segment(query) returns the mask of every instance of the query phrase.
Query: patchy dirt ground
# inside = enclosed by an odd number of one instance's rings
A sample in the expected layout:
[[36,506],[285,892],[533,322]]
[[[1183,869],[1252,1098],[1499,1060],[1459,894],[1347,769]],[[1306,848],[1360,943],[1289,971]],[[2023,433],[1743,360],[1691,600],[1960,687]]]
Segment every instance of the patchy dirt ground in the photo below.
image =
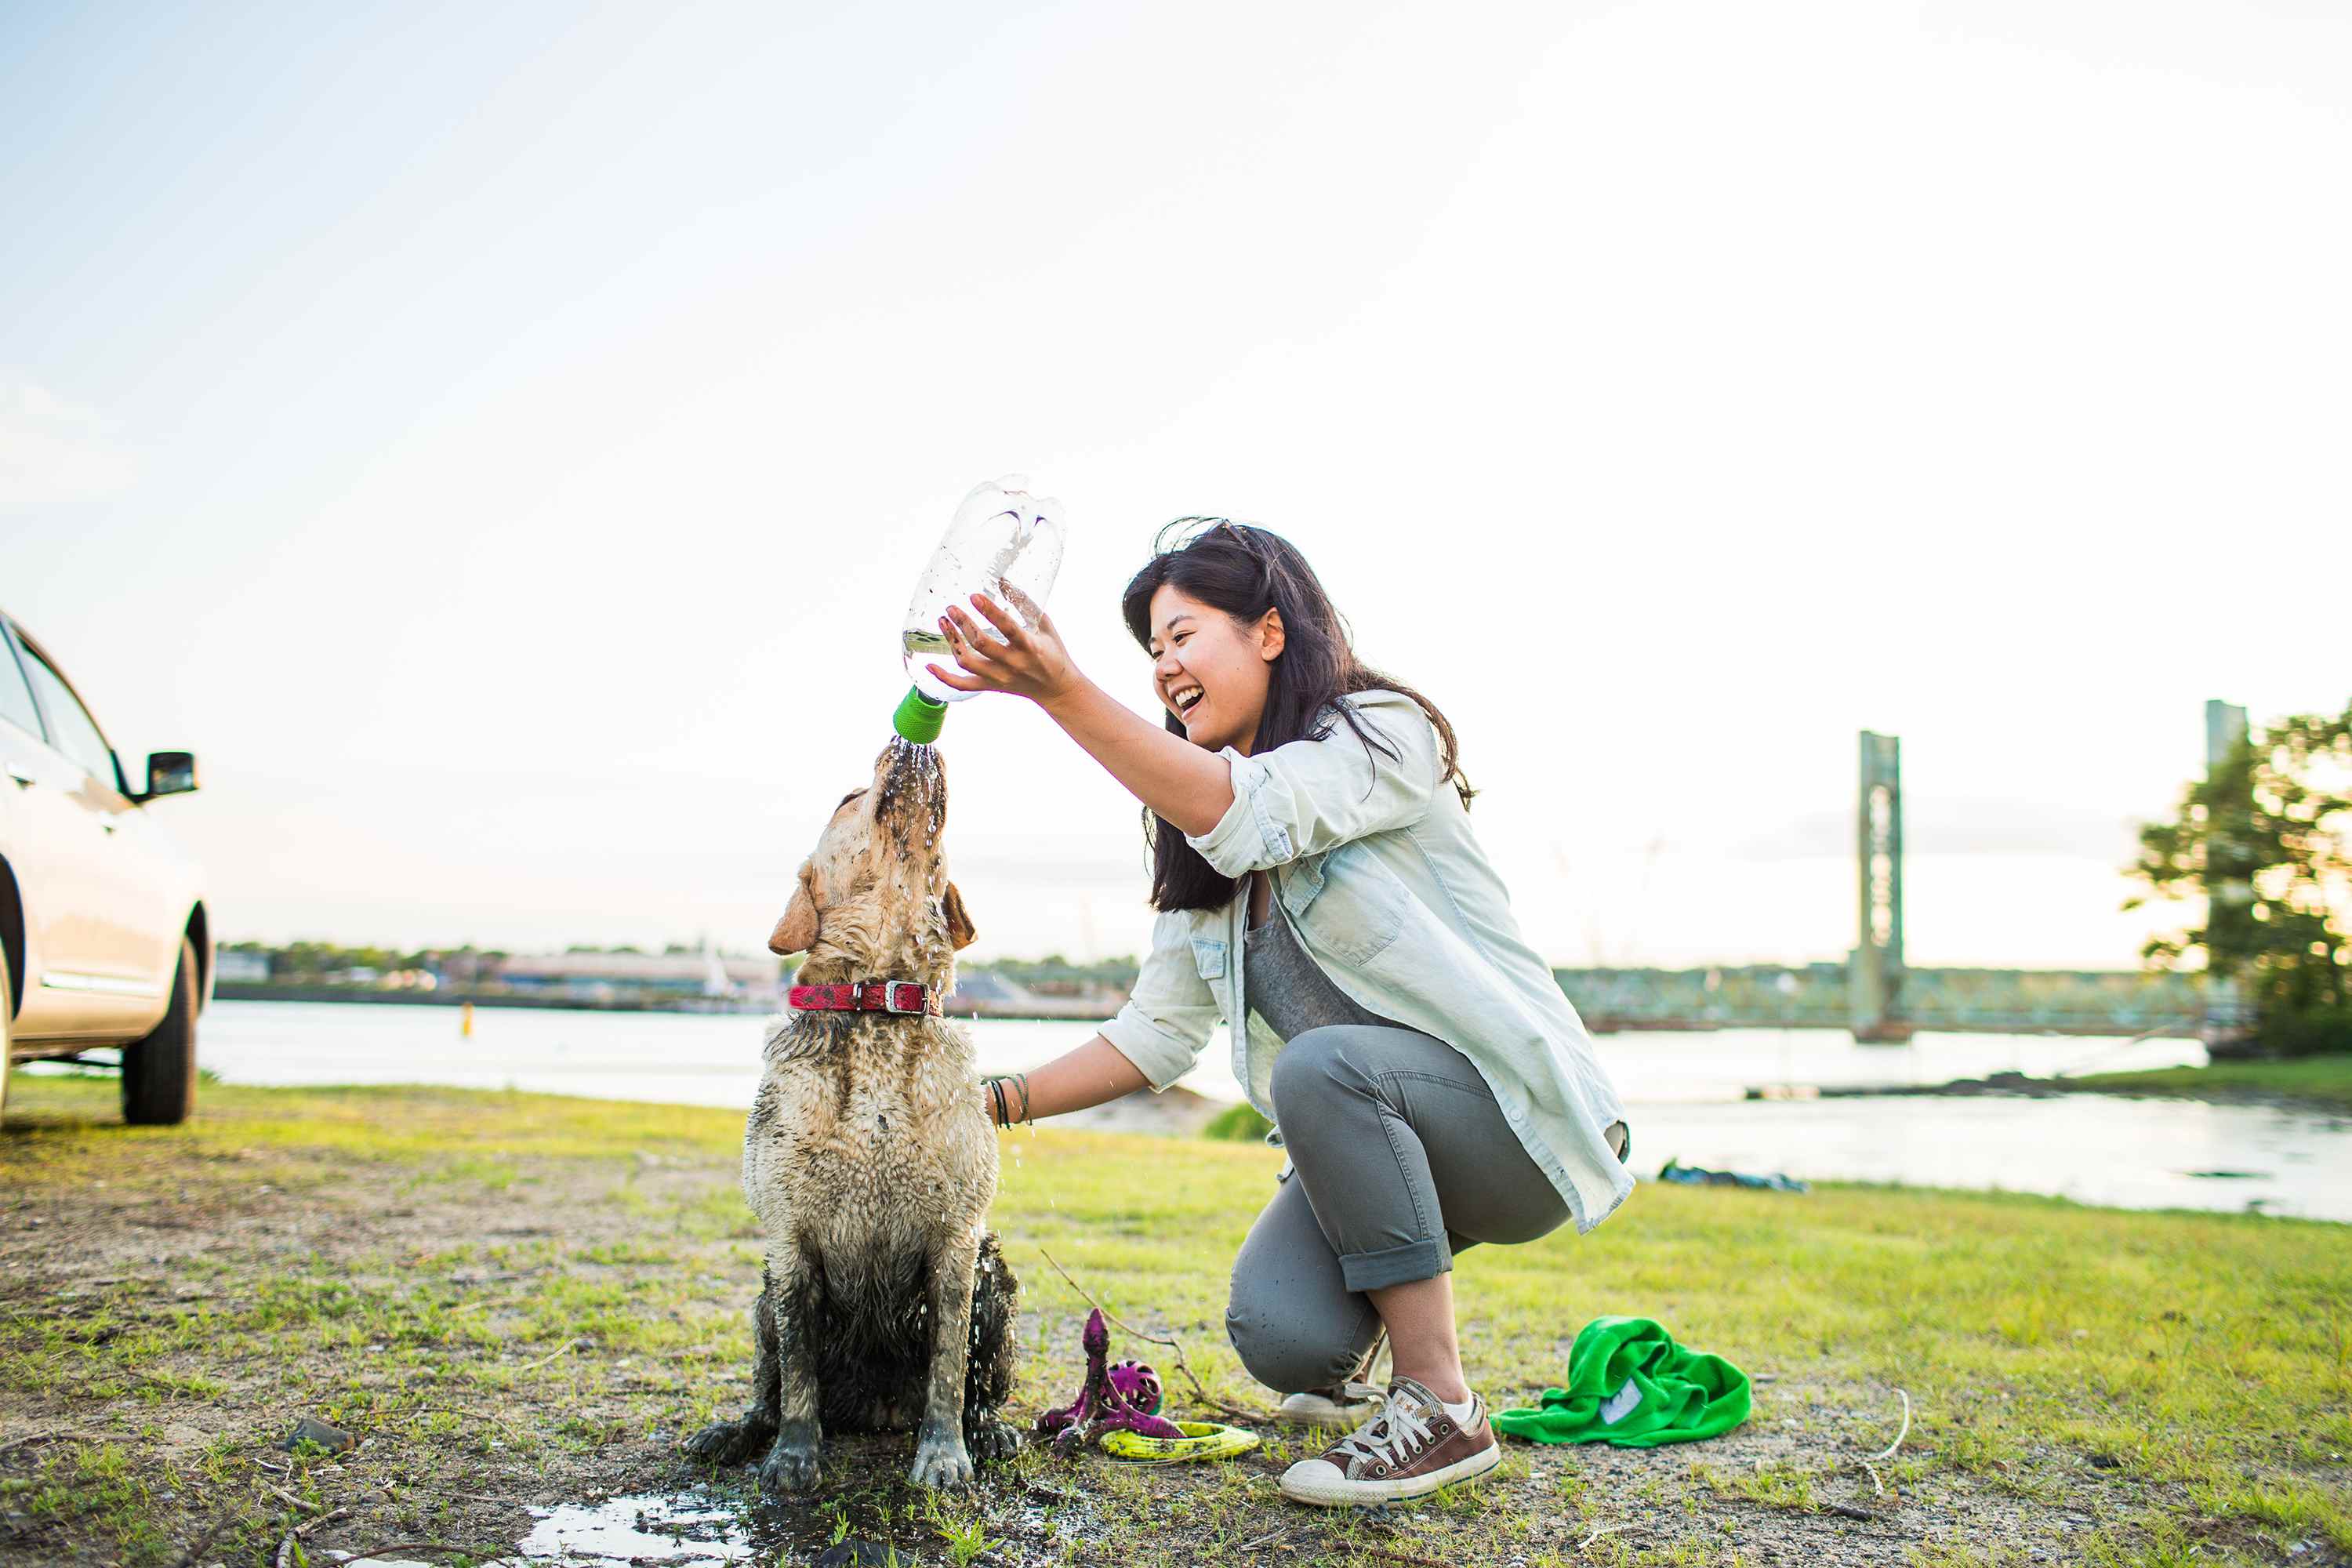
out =
[[[0,1560],[11,1563],[293,1564],[393,1549],[387,1562],[538,1555],[605,1563],[856,1561],[858,1542],[920,1563],[2342,1563],[2342,1351],[2303,1489],[2289,1472],[2249,1474],[2268,1502],[2239,1508],[2164,1459],[2160,1421],[2105,1402],[2062,1426],[2009,1416],[2041,1401],[2031,1378],[1958,1382],[1933,1366],[1910,1380],[1917,1416],[1893,1458],[1864,1464],[1896,1436],[1896,1384],[1831,1352],[1848,1325],[1790,1318],[1757,1332],[1778,1354],[1717,1339],[1758,1377],[1756,1416],[1728,1437],[1679,1450],[1513,1448],[1488,1483],[1378,1514],[1313,1512],[1280,1500],[1272,1479],[1307,1445],[1281,1428],[1237,1464],[1147,1470],[1028,1453],[966,1496],[934,1497],[902,1485],[912,1438],[829,1443],[825,1489],[781,1506],[756,1500],[748,1470],[714,1475],[678,1454],[678,1436],[743,1401],[758,1238],[734,1184],[740,1122],[720,1112],[449,1091],[209,1091],[198,1122],[181,1130],[123,1129],[111,1121],[111,1083],[20,1077],[0,1142]],[[1075,1386],[1082,1300],[1041,1260],[1041,1243],[1138,1325],[1174,1333],[1220,1399],[1259,1405],[1218,1331],[1223,1265],[1265,1177],[1263,1152],[1182,1141],[1050,1134],[1010,1138],[998,1222],[1024,1287],[1023,1420]],[[1465,1342],[1475,1374],[1497,1404],[1530,1399],[1596,1301],[1588,1276],[1534,1247],[1465,1257]],[[1646,1268],[1706,1242],[1683,1222],[1757,1195],[1662,1192]],[[1676,1325],[1710,1323],[1701,1256],[1628,1289]],[[357,1436],[349,1453],[282,1446],[304,1415]],[[1904,1251],[1903,1214],[1857,1223],[1853,1246]],[[2342,1249],[2295,1289],[2329,1290],[2345,1277]],[[1183,1388],[1164,1350],[1123,1340],[1115,1353],[1146,1355]]]

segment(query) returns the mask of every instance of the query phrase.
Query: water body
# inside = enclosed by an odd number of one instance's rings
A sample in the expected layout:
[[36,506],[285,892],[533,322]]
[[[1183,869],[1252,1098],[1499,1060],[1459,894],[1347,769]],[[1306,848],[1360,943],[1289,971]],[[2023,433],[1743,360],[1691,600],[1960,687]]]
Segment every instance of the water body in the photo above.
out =
[[[1864,1046],[1835,1031],[1740,1030],[1697,1034],[1633,1033],[1600,1037],[1598,1052],[1629,1105],[1637,1171],[1648,1176],[1665,1161],[1805,1177],[2036,1193],[2128,1208],[2188,1207],[2352,1221],[2352,1118],[2312,1110],[2088,1095],[2044,1099],[1904,1096],[1761,1102],[1744,1099],[1751,1088],[1934,1085],[2011,1069],[2034,1076],[2202,1063],[2196,1041],[1925,1034],[1905,1047]],[[483,1008],[466,1039],[456,1009],[366,1005],[218,1002],[207,1014],[199,1048],[204,1065],[228,1081],[258,1085],[425,1083],[745,1109],[756,1089],[763,1022],[749,1016]],[[1089,1037],[1091,1024],[981,1020],[971,1025],[984,1071],[1030,1068]],[[1239,1100],[1221,1033],[1185,1085],[1213,1100]]]

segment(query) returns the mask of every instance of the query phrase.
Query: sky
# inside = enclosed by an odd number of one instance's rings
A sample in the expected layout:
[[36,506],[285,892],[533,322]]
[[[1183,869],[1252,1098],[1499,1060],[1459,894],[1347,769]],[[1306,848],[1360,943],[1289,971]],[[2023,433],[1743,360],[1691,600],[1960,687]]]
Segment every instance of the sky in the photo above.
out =
[[[1460,730],[1477,827],[1532,942],[1561,964],[1835,960],[1855,941],[1856,731],[1903,737],[1911,963],[2127,968],[2152,917],[2121,913],[2135,822],[2164,815],[2200,766],[2207,698],[2276,717],[2352,699],[2344,624],[2352,419],[2352,13],[2323,3],[1281,5],[61,5],[0,11],[0,603],[55,651],[123,754],[194,750],[205,789],[149,808],[203,865],[216,931],[231,937],[508,946],[763,941],[831,805],[866,774],[905,679],[895,639],[914,577],[968,488],[1017,471],[1067,509],[1070,546],[1050,605],[1081,668],[1144,712],[1157,708],[1116,601],[1169,518],[1228,514],[1284,532],[1318,569],[1370,662],[1426,691]],[[1139,952],[1151,920],[1137,807],[1033,706],[992,695],[950,713],[949,857],[990,955]]]

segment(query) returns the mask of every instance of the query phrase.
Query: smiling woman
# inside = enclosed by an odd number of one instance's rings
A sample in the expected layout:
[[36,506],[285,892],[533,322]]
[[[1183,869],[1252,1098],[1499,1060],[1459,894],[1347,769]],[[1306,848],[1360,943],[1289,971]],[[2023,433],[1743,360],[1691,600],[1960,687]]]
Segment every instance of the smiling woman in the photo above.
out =
[[[1213,519],[1181,549],[1169,550],[1165,530],[1158,552],[1124,590],[1121,611],[1132,637],[1153,656],[1156,693],[1169,710],[1165,727],[1213,752],[1230,746],[1244,757],[1303,738],[1322,739],[1336,715],[1366,746],[1393,753],[1341,699],[1350,693],[1386,690],[1412,700],[1434,728],[1442,744],[1440,784],[1451,783],[1465,808],[1475,794],[1458,767],[1458,740],[1444,714],[1420,694],[1364,665],[1354,653],[1348,627],[1302,555],[1286,541],[1265,531]],[[1160,910],[1219,908],[1234,895],[1234,879],[1218,873],[1168,821],[1147,811],[1146,826],[1155,844],[1153,905]],[[1189,518],[1171,530],[1200,525]]]
[[[1293,1158],[1235,1260],[1226,1324],[1237,1353],[1297,1423],[1355,1430],[1283,1476],[1283,1490],[1299,1502],[1352,1505],[1417,1496],[1491,1470],[1501,1454],[1459,1360],[1451,1279],[1453,1255],[1467,1246],[1529,1242],[1571,1219],[1589,1231],[1631,1192],[1622,1109],[1575,1013],[1515,923],[1501,880],[1471,835],[1454,731],[1433,703],[1356,658],[1346,624],[1296,547],[1266,530],[1188,518],[1125,588],[1121,614],[1147,654],[1164,722],[1156,729],[1076,671],[1050,618],[973,599],[993,638],[959,606],[939,622],[960,668],[930,668],[947,686],[1026,695],[1142,803],[1154,847],[1154,940],[1127,1006],[1092,1040],[1028,1075],[1016,1100],[988,1097],[997,1120],[1079,1110],[1145,1086],[1163,1089],[1190,1068],[1220,1023],[1231,1026],[1236,1078]],[[1393,1348],[1395,1380],[1384,1393],[1361,1383],[1382,1329]]]

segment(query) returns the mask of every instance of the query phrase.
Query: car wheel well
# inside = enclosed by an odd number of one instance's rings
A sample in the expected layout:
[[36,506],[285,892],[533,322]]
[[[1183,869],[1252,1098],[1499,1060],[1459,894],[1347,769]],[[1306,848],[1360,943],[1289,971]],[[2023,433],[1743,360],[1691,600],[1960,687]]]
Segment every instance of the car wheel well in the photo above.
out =
[[198,967],[196,997],[200,1011],[211,998],[215,954],[210,937],[208,913],[200,900],[194,907],[185,930],[185,936],[194,943]]
[[5,949],[12,1017],[21,1011],[26,959],[25,913],[18,887],[8,861],[0,856],[0,949]]

